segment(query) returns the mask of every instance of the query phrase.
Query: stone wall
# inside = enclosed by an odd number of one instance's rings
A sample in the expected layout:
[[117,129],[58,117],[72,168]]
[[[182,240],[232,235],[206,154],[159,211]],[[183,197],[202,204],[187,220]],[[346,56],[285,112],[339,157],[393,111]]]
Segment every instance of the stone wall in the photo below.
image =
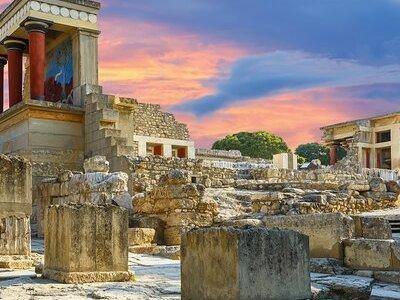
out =
[[237,176],[236,170],[203,166],[203,160],[193,159],[166,158],[155,156],[151,156],[147,157],[120,157],[117,162],[112,167],[114,171],[118,170],[127,173],[129,176],[129,180],[128,184],[130,193],[133,194],[151,190],[153,186],[155,186],[162,175],[168,174],[170,170],[178,169],[187,171],[189,176],[193,182],[205,185],[207,187],[214,187],[233,186],[235,180]]
[[30,224],[29,220],[31,215],[32,195],[31,191],[32,187],[32,170],[31,165],[28,161],[21,157],[10,157],[0,154],[0,256],[5,255],[29,255],[31,247],[30,242]]
[[177,122],[173,114],[163,112],[160,106],[151,104],[138,103],[137,107],[134,111],[134,118],[133,129],[136,135],[150,136],[155,137],[174,139],[183,140],[189,140],[189,133],[186,125],[182,123]]
[[382,179],[378,178],[373,178],[369,179],[363,175],[351,172],[347,172],[326,168],[327,169],[308,171],[293,171],[273,169],[265,170],[255,170],[252,172],[255,178],[260,180],[246,181],[236,181],[236,188],[241,189],[262,191],[263,192],[249,196],[254,212],[262,212],[273,215],[278,214],[301,214],[339,212],[348,214],[352,214],[388,208],[395,208],[400,205],[399,194],[399,185],[394,182],[384,183]]
[[144,194],[138,194],[133,199],[133,206],[136,219],[147,219],[152,218],[158,219],[162,222],[152,222],[157,224],[154,229],[157,231],[157,236],[162,236],[163,241],[157,241],[169,245],[179,245],[181,241],[181,234],[192,228],[199,227],[211,226],[217,213],[217,203],[212,200],[206,200],[203,198],[204,194],[204,186],[190,183],[187,174],[180,170],[173,170],[166,175],[162,176],[156,187],[151,191]]

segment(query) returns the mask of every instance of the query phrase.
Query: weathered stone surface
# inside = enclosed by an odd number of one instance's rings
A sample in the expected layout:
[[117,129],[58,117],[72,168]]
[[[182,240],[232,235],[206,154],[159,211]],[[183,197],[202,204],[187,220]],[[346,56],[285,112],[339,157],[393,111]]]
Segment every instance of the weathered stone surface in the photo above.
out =
[[[136,219],[144,218],[155,217],[163,221],[163,226],[149,226],[156,229],[157,239],[162,236],[163,240],[161,243],[169,246],[180,245],[181,239],[181,234],[193,228],[211,226],[217,213],[217,205],[216,201],[204,197],[204,193],[205,189],[203,185],[190,183],[186,172],[179,170],[171,170],[170,172],[162,176],[157,186],[152,191],[133,197],[133,206]],[[161,229],[164,232],[160,233]]]
[[372,291],[372,287],[373,279],[354,276],[344,275],[337,275],[333,276],[317,274],[312,274],[312,281],[313,299],[337,299],[339,300],[346,299],[350,300],[355,299],[365,300],[369,299]]
[[393,240],[360,239],[351,239],[344,242],[345,247],[344,249],[345,257],[344,261],[346,266],[350,268],[364,270],[400,270],[400,264],[399,245]]
[[108,173],[109,171],[109,163],[106,158],[105,156],[94,156],[84,161],[84,167],[85,173],[92,173],[101,172]]
[[394,181],[388,181],[387,183],[386,181],[386,186],[388,191],[391,192],[398,194],[400,194],[400,186],[398,182]]
[[155,229],[151,228],[129,228],[128,231],[128,245],[131,246],[139,245],[141,246],[150,245],[155,243],[155,237],[156,233]]
[[310,287],[308,237],[292,231],[280,230],[273,230],[251,227],[245,228],[219,227],[221,228],[197,229],[189,232],[183,236],[181,248],[181,257],[182,299],[302,299],[306,299],[311,297]]
[[32,210],[32,169],[31,165],[26,159],[16,156],[6,156],[0,153],[0,268],[29,268],[33,264],[29,257],[31,249],[31,238],[30,217]]
[[265,216],[263,220],[265,226],[269,228],[277,227],[278,228],[295,230],[310,237],[310,255],[314,258],[333,258],[343,261],[343,252],[342,241],[354,237],[354,222],[351,218],[341,214],[315,214],[313,215],[276,216]]
[[111,205],[99,206],[91,204],[65,204],[52,206],[48,209],[45,236],[45,256],[43,277],[66,283],[80,283],[104,281],[126,281],[132,278],[128,270],[128,216],[126,210]]
[[352,270],[342,266],[341,262],[335,259],[329,258],[311,258],[310,261],[310,272],[326,274],[334,274],[338,275],[347,274],[352,274]]
[[[70,172],[63,172],[57,179],[51,180],[47,180],[37,186],[35,190],[36,200],[37,205],[35,219],[37,223],[37,235],[42,238],[44,231],[44,216],[46,215],[48,207],[52,205],[67,203],[80,203],[109,204],[116,204],[121,207],[132,210],[132,197],[127,191],[128,175],[122,172],[111,173],[101,172],[82,174],[73,174]],[[102,164],[105,161],[101,160]]]
[[356,237],[360,238],[373,239],[392,239],[392,233],[390,224],[388,220],[381,218],[371,217],[355,216],[351,216],[355,223],[355,231]]
[[374,271],[373,274],[374,279],[378,281],[390,283],[400,284],[400,271]]
[[369,182],[370,188],[372,192],[386,192],[387,190],[385,182],[384,183],[383,179],[379,178],[375,177],[377,178],[372,178]]

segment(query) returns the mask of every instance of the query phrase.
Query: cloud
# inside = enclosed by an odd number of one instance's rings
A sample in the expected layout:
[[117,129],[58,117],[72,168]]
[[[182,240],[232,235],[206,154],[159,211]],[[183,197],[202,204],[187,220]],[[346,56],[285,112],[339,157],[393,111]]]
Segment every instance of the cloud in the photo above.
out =
[[249,101],[260,97],[278,94],[287,91],[299,91],[319,87],[342,87],[382,83],[400,83],[400,69],[398,65],[373,66],[359,64],[353,61],[316,57],[306,53],[295,51],[277,51],[272,53],[241,58],[233,65],[229,77],[218,81],[216,85],[216,93],[199,98],[191,99],[184,103],[177,105],[175,109],[192,112],[199,116],[203,116],[209,113],[237,103],[241,101]]
[[398,103],[377,98],[375,102],[364,98],[352,97],[348,94],[344,97],[342,88],[319,88],[294,93],[290,92],[284,93],[277,96],[263,97],[256,100],[238,103],[239,104],[209,114],[200,119],[191,113],[180,112],[176,114],[178,119],[188,124],[192,137],[196,142],[196,147],[210,147],[214,141],[230,134],[242,131],[252,131],[265,130],[282,136],[293,150],[301,143],[314,142],[319,142],[321,137],[320,127],[334,123],[376,115],[398,110]]
[[297,50],[339,59],[352,59],[362,63],[373,64],[387,64],[400,63],[400,51],[396,51],[398,43],[400,23],[400,8],[397,1],[389,0],[361,0],[345,1],[341,0],[321,1],[297,0],[217,0],[204,0],[200,1],[188,0],[170,0],[167,6],[164,1],[155,0],[139,1],[133,1],[111,0],[116,3],[106,10],[107,13],[149,22],[156,22],[172,28],[186,30],[202,36],[207,36],[210,41],[227,41],[239,44],[260,53],[277,50]]
[[214,87],[207,82],[215,78],[221,78],[229,70],[228,66],[234,61],[246,53],[245,49],[238,48],[226,43],[209,43],[196,35],[177,30],[173,31],[156,23],[149,23],[110,17],[104,17],[101,21],[102,35],[100,41],[100,81],[104,86],[106,92],[126,96],[133,96],[144,102],[151,102],[166,105],[176,104],[184,99],[200,97],[213,92]]

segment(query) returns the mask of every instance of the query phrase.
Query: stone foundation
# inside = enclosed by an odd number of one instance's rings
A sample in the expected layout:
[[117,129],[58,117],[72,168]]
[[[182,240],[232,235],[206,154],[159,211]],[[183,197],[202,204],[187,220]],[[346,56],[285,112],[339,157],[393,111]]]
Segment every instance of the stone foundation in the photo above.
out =
[[46,217],[45,244],[45,257],[43,277],[65,283],[81,283],[111,281],[128,281],[132,279],[132,275],[128,270],[128,215],[125,209],[110,205],[101,206],[90,204],[63,204],[49,207]]
[[182,300],[195,299],[287,299],[307,299],[311,297],[309,265],[309,258],[308,237],[292,231],[278,230],[269,230],[261,228],[247,228],[235,229],[231,227],[199,229],[190,231],[183,236],[182,243],[181,264]]

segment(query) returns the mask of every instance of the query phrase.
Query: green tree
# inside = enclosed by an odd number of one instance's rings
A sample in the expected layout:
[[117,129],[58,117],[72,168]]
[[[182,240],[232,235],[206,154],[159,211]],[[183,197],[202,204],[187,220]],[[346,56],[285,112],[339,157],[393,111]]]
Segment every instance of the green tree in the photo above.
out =
[[242,132],[231,135],[229,135],[222,139],[217,141],[213,144],[212,149],[221,150],[240,150],[243,156],[248,156],[254,158],[272,159],[274,154],[289,152],[290,151],[285,141],[280,137],[271,133],[263,131],[259,131],[257,132]]
[[[303,144],[298,146],[295,151],[297,155],[305,158],[306,162],[310,162],[315,159],[319,159],[323,165],[329,165],[330,161],[329,154],[330,151],[329,148],[317,143],[306,143],[308,144]],[[337,150],[337,153],[338,161],[346,156],[346,152],[344,148],[340,147],[339,146]]]

